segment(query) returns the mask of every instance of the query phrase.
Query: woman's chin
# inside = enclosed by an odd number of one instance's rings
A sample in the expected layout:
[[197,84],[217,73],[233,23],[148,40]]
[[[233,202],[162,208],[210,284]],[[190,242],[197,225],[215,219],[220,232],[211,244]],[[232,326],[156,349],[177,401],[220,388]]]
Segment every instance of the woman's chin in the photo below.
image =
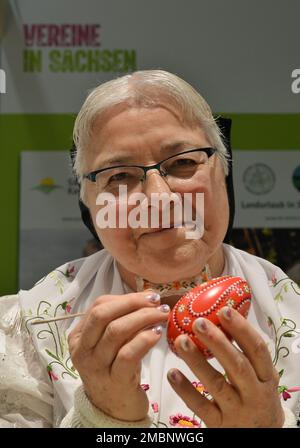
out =
[[[205,256],[204,252],[200,251],[200,244],[198,240],[198,244],[189,242],[190,244],[186,243],[185,245],[172,247],[166,251],[162,250],[156,250],[155,246],[146,256],[144,255],[138,268],[140,273],[139,275],[154,283],[163,283],[190,278],[200,273],[207,260]],[[198,259],[198,263],[194,262]]]
[[158,255],[163,250],[172,250],[172,248],[181,246],[186,241],[185,232],[183,228],[167,228],[163,229],[159,229],[148,232],[141,235],[138,240],[138,245],[140,248],[141,252],[146,250],[157,251]]

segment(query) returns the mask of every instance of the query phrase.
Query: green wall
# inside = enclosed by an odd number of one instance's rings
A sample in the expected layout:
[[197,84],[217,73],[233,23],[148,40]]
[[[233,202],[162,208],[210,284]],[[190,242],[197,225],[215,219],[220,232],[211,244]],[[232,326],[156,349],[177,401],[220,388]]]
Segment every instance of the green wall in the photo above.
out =
[[[30,151],[41,150],[65,150],[70,147],[72,140],[72,129],[75,115],[48,115],[0,115],[0,164],[1,168],[0,185],[0,202],[1,206],[0,235],[1,258],[0,265],[0,295],[15,293],[17,289],[18,267],[19,212],[19,170],[20,152],[24,150]],[[251,114],[222,114],[223,116],[232,118],[232,145],[234,149],[300,149],[300,114],[286,114],[282,115],[270,114],[255,115]]]
[[1,258],[0,265],[0,296],[6,294],[17,292],[18,280],[18,251],[19,229],[19,176],[20,152],[25,150],[29,151],[52,150],[65,150],[70,147],[72,140],[72,131],[74,119],[74,115],[53,115],[0,115],[0,164],[1,168],[0,187],[0,202],[1,206],[0,237]]

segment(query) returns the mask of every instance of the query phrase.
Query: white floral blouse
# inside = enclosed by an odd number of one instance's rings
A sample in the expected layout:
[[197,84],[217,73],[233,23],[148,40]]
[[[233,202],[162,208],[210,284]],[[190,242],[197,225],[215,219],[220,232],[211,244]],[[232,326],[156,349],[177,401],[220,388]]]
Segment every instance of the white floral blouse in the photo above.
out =
[[[107,251],[103,250],[92,256],[63,265],[49,274],[28,291],[20,291],[18,295],[0,297],[0,427],[54,427],[65,426],[63,420],[68,421],[68,426],[93,426],[104,427],[100,416],[98,422],[89,423],[88,419],[71,416],[76,414],[76,391],[81,384],[80,378],[73,366],[68,350],[67,335],[77,323],[79,318],[53,322],[41,325],[31,326],[31,322],[72,313],[84,312],[100,294],[125,294],[130,290],[123,284],[115,261]],[[278,390],[284,404],[299,420],[300,372],[300,288],[277,267],[266,261],[224,244],[226,263],[223,275],[241,276],[250,284],[253,296],[248,320],[262,335],[269,347],[274,365],[280,374],[281,380]],[[204,389],[200,379],[196,378],[182,360],[175,356],[168,346],[164,333],[156,345],[143,359],[141,385],[149,396],[150,408],[149,417],[145,426],[158,427],[201,427],[205,424],[187,408],[168,383],[166,376],[169,369],[175,367],[179,369],[187,376],[198,391],[209,399],[209,393]],[[222,366],[213,358],[210,363],[223,373]],[[123,426],[119,421],[117,426]]]

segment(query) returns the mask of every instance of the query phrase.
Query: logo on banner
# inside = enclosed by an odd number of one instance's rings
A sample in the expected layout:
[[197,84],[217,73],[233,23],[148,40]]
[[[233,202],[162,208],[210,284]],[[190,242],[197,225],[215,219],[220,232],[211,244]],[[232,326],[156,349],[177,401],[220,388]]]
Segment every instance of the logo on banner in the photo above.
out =
[[42,178],[38,185],[33,187],[32,189],[37,190],[45,194],[49,194],[56,189],[64,188],[62,186],[58,185],[57,186],[52,178]]
[[6,92],[6,74],[4,70],[2,69],[0,69],[0,94],[5,94]]
[[262,163],[257,163],[250,166],[245,170],[243,177],[243,181],[246,188],[250,193],[257,195],[261,195],[269,193],[273,189],[275,185],[276,179],[275,174],[271,168],[267,165]]

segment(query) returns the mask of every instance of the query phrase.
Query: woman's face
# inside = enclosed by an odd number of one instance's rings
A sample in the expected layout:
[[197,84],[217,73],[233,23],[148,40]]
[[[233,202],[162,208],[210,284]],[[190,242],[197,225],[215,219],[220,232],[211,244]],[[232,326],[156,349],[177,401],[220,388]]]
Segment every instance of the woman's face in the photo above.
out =
[[[183,279],[198,275],[205,263],[219,251],[227,229],[229,212],[225,181],[221,162],[217,156],[213,155],[201,173],[178,186],[176,193],[192,193],[194,198],[196,193],[204,193],[204,233],[200,239],[187,239],[183,228],[161,230],[148,228],[98,228],[96,224],[96,215],[100,207],[96,205],[97,189],[95,183],[86,180],[87,202],[95,227],[103,245],[125,270],[157,283]],[[86,155],[88,173],[107,166],[107,160],[117,154],[121,159],[128,158],[126,164],[149,165],[154,164],[170,156],[189,149],[209,147],[209,142],[200,128],[191,128],[183,124],[175,112],[162,106],[153,108],[142,108],[116,109],[98,119],[93,128],[93,135]],[[141,184],[142,192],[150,199],[152,193],[171,193],[170,187],[157,171],[148,172],[146,181]],[[193,200],[193,207],[197,204]]]

